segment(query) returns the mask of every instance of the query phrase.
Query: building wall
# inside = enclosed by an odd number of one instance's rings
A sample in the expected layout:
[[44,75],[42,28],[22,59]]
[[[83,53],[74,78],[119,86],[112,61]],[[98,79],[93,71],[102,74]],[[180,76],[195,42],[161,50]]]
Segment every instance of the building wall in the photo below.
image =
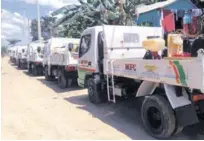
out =
[[[156,9],[157,10],[153,10],[145,13],[140,14],[139,17],[136,22],[137,22],[138,26],[139,25],[145,22],[150,22],[152,23],[154,27],[159,27],[160,25],[160,19],[161,15],[160,11]],[[196,8],[196,6],[188,0],[176,0],[178,1],[165,7],[165,9],[170,9],[183,10],[187,10],[191,9]]]

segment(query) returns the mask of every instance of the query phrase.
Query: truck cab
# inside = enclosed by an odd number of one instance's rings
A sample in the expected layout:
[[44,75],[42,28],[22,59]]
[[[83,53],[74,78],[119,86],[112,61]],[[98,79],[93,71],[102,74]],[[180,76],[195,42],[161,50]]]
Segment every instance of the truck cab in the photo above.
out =
[[28,71],[29,73],[35,75],[33,76],[42,75],[43,73],[43,58],[44,44],[45,46],[44,41],[34,41],[36,42],[32,42],[28,45],[27,52],[27,63]]
[[17,63],[18,67],[23,69],[27,68],[27,46],[25,45],[21,45],[23,46],[19,46],[17,49]]
[[[78,64],[78,85],[82,87],[86,87],[85,86],[86,81],[91,73],[96,72],[99,70],[98,59],[98,54],[97,54],[99,47],[98,49],[98,44],[100,47],[100,51],[102,51],[104,47],[97,43],[101,43],[102,39],[102,26],[95,26],[97,27],[92,27],[87,29],[83,32],[81,37],[80,44],[78,52],[79,57]],[[99,54],[102,56],[99,56],[103,58],[103,54]]]
[[165,139],[182,131],[184,127],[195,124],[199,122],[199,117],[204,115],[204,51],[201,47],[198,52],[196,57],[187,57],[183,55],[182,42],[182,37],[175,35],[170,35],[168,47],[164,57],[161,55],[164,49],[166,49],[162,29],[163,28],[131,26],[118,26],[105,25],[101,26],[87,28],[82,34],[79,49],[78,72],[78,84],[79,86],[88,88],[88,93],[89,101],[95,104],[97,104],[108,101],[115,103],[116,101],[116,97],[133,98],[143,97],[141,109],[141,118],[145,128],[154,138]]
[[75,83],[77,83],[77,76],[78,78],[77,72],[78,52],[79,39],[73,38],[66,38],[54,37],[46,41],[45,49],[44,52],[43,65],[45,72],[45,79],[47,80],[51,80],[55,78],[57,78],[59,87],[62,88],[66,88],[72,84]]
[[[108,36],[109,41],[106,41],[112,46],[109,50],[104,50],[104,38],[103,27],[101,26],[94,26],[96,27],[91,27],[86,29],[82,34],[80,42],[79,50],[78,71],[78,85],[82,87],[86,87],[86,83],[88,79],[92,73],[103,73],[104,71],[104,65],[103,63],[105,62],[104,57],[107,58],[121,59],[122,58],[126,59],[133,58],[144,58],[146,54],[146,49],[142,47],[142,39],[143,39],[149,36],[156,36],[154,35],[161,37],[163,36],[161,31],[151,32],[150,32],[143,36],[139,37],[137,33],[132,33],[131,28],[127,29],[127,31],[123,31],[124,27],[118,27],[119,28],[117,32],[118,33],[113,33],[115,32],[113,28],[110,28],[109,33],[110,31],[109,38]],[[130,45],[129,48],[120,48],[123,46],[128,43]],[[154,31],[151,28],[146,27],[146,30]],[[113,36],[112,33],[116,34],[118,34],[118,37]],[[138,47],[133,47],[136,46],[132,44],[132,40],[137,46]],[[121,28],[122,31],[120,32],[120,28]],[[117,40],[122,40],[118,42]],[[123,33],[124,32],[124,35],[122,35]],[[138,31],[141,32],[143,31]]]
[[14,46],[13,49],[13,60],[16,65],[17,63],[17,50],[19,46]]

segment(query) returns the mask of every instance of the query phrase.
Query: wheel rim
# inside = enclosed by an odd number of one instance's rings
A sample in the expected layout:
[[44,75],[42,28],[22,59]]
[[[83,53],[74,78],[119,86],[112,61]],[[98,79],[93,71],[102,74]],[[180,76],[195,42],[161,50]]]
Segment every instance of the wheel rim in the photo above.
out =
[[162,127],[162,119],[161,112],[155,107],[149,107],[147,111],[147,120],[152,131],[155,132],[155,133],[160,131]]

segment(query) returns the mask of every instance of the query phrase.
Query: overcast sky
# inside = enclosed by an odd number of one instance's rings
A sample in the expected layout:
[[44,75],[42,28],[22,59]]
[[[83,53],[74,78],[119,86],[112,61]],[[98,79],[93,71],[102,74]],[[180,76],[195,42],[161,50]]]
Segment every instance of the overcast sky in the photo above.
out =
[[[31,39],[31,37],[28,37],[28,31],[29,27],[28,26],[28,21],[29,23],[31,19],[33,19],[37,18],[36,5],[36,0],[1,0],[1,4],[2,9],[1,18],[2,22],[1,23],[1,38],[2,44],[6,44],[6,39],[15,38],[13,39],[18,39],[22,41],[21,44],[28,43]],[[74,4],[78,3],[77,0],[39,0],[40,6],[40,12],[41,16],[43,16],[47,15],[51,12],[63,6],[70,4]],[[25,10],[25,15],[24,13]]]

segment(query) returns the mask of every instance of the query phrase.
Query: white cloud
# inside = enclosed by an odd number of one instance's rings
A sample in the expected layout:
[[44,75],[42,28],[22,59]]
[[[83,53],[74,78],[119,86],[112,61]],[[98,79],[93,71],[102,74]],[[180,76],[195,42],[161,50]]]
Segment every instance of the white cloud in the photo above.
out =
[[[54,8],[60,8],[66,5],[73,4],[79,4],[78,0],[38,0],[40,5],[47,6]],[[30,4],[36,4],[36,0],[20,0]]]
[[[24,18],[23,16],[18,13],[13,13],[4,9],[2,9],[1,20],[1,41],[2,39],[5,43],[7,39],[20,39],[22,44],[31,42],[30,41],[31,37],[29,34],[29,30],[30,30],[28,23],[28,19]],[[26,23],[28,24],[23,24]]]

